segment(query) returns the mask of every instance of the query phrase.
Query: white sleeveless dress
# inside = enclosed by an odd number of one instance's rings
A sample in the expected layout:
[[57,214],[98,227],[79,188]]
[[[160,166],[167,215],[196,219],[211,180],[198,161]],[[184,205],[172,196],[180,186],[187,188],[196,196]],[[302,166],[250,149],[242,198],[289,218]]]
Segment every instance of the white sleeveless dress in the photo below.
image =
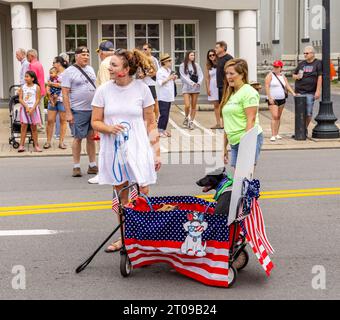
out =
[[217,84],[217,69],[215,68],[211,68],[213,69],[209,70],[210,80],[210,91],[211,95],[209,96],[208,97],[208,101],[219,101],[219,96]]

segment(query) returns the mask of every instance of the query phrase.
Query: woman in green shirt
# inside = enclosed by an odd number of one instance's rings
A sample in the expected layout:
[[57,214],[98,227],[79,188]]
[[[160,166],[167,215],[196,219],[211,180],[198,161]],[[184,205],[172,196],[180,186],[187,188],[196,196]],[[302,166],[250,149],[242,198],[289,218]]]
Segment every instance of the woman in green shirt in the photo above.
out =
[[[233,59],[228,62],[225,67],[225,84],[223,98],[220,107],[224,123],[224,160],[225,164],[230,163],[231,167],[236,167],[239,144],[241,139],[246,133],[257,125],[258,127],[258,138],[257,143],[255,165],[257,161],[263,144],[263,131],[259,124],[259,114],[258,114],[260,99],[259,93],[249,84],[248,77],[248,65],[246,61],[242,59]],[[229,160],[227,149],[229,143],[231,146],[231,159]]]

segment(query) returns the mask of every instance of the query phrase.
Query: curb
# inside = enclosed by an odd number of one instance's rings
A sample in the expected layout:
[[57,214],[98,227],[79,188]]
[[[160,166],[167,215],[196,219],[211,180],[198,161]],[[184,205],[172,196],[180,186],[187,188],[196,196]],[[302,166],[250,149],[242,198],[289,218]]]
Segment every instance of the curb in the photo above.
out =
[[[265,145],[260,152],[283,151],[304,151],[327,150],[336,150],[340,149],[340,145],[338,146],[316,146],[308,147],[298,146],[294,147],[290,146],[289,147],[285,146],[275,146],[268,148]],[[67,157],[72,157],[72,154],[55,154],[51,153],[38,155],[34,154],[27,153],[23,155],[12,154],[14,155],[0,155],[0,159],[7,159],[12,158],[16,159],[27,158],[36,158]],[[219,153],[223,150],[213,150],[205,150],[197,151],[193,150],[189,151],[175,151],[161,152],[161,155],[179,154],[198,153]],[[80,157],[87,156],[86,153],[82,153]]]

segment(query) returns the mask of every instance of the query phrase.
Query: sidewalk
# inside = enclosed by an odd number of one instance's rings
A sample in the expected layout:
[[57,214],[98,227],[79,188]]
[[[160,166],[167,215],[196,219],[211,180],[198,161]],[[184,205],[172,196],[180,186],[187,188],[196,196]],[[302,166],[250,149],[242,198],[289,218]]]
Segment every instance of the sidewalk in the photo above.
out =
[[[161,153],[189,152],[199,152],[204,151],[209,152],[222,151],[223,143],[223,130],[210,130],[209,128],[215,125],[214,114],[209,105],[201,105],[197,114],[196,121],[196,129],[192,131],[183,128],[182,124],[184,116],[183,106],[172,106],[171,118],[169,124],[169,128],[172,134],[171,139],[161,139]],[[263,128],[265,138],[263,150],[296,150],[319,149],[327,149],[340,148],[340,139],[332,140],[317,140],[310,137],[305,141],[295,141],[291,137],[294,132],[294,114],[287,110],[284,111],[281,124],[280,135],[284,138],[274,143],[270,142],[271,132],[270,126],[271,122],[271,116],[267,106],[262,104],[260,111],[260,123]],[[26,146],[26,152],[19,154],[8,142],[10,135],[10,125],[8,109],[0,109],[0,157],[20,157],[35,156],[39,157],[54,156],[71,156],[72,137],[68,131],[65,143],[66,143],[69,149],[63,150],[58,148],[59,140],[52,139],[52,148],[41,153],[37,153],[33,152],[33,145]],[[40,146],[42,146],[46,140],[46,135],[40,133],[39,138]],[[82,147],[82,153],[86,155],[85,140]]]

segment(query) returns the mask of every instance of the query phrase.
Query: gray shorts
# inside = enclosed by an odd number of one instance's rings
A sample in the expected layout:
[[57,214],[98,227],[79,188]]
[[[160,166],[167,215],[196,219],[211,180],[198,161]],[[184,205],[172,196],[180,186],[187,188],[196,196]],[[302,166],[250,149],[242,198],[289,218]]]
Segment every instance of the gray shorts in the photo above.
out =
[[74,137],[77,139],[84,139],[88,137],[92,132],[93,130],[91,124],[92,111],[76,111],[72,110],[72,113],[74,117]]

